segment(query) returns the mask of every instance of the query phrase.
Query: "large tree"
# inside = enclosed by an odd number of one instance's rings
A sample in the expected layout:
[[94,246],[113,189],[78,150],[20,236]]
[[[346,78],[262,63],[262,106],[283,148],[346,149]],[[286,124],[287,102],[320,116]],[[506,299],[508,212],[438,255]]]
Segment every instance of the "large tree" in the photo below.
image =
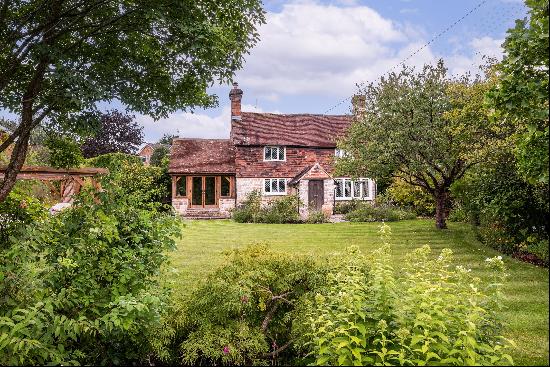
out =
[[503,60],[498,66],[499,82],[488,94],[488,102],[493,109],[494,125],[507,125],[515,129],[515,133],[511,136],[515,144],[515,153],[519,170],[525,179],[531,183],[548,185],[549,179],[549,25],[549,5],[548,0],[527,0],[526,4],[529,8],[529,20],[516,20],[516,26],[508,31],[508,35],[503,45],[506,55]]
[[113,110],[101,115],[100,124],[95,135],[86,139],[82,146],[82,153],[85,158],[91,158],[99,155],[119,152],[129,154],[134,154],[139,145],[143,143],[143,128],[136,123],[131,115],[127,115],[115,110]]
[[445,229],[450,200],[450,186],[464,175],[466,171],[480,160],[482,150],[486,149],[492,134],[488,129],[487,114],[483,106],[483,96],[488,88],[488,82],[483,82],[479,79],[472,80],[467,76],[451,81],[446,75],[446,69],[441,60],[436,66],[427,65],[417,74],[413,69],[405,67],[398,73],[392,73],[375,84],[368,85],[363,92],[366,96],[366,108],[363,115],[354,121],[347,136],[339,145],[350,154],[336,163],[339,173],[377,178],[394,177],[400,178],[412,185],[419,186],[434,197],[436,209],[436,228]]
[[0,0],[0,107],[20,116],[17,128],[0,146],[0,153],[13,143],[13,152],[3,180],[0,184],[0,201],[4,200],[14,184],[27,152],[31,131],[40,124],[50,124],[57,128],[74,132],[90,131],[97,119],[97,102],[119,100],[130,110],[160,118],[175,110],[197,107],[207,107],[216,104],[216,97],[206,93],[206,89],[215,82],[225,83],[230,81],[236,69],[241,67],[244,55],[258,40],[257,27],[264,22],[264,12],[260,0],[116,0]]

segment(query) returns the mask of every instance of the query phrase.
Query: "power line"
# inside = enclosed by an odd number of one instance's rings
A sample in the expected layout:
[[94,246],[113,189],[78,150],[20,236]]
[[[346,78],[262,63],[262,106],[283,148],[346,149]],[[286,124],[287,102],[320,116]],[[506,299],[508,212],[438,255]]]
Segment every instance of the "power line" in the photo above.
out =
[[[450,25],[445,29],[439,33],[429,41],[398,63],[379,76],[381,76],[391,71],[400,65],[404,64],[408,60],[414,56],[422,50],[427,47],[431,44],[437,39],[441,36],[446,33],[482,6],[489,0],[483,0],[470,10],[460,18]],[[337,107],[346,102],[352,98],[352,95],[342,100],[324,112],[326,114]],[[365,85],[368,81],[365,81],[357,84],[358,89]]]

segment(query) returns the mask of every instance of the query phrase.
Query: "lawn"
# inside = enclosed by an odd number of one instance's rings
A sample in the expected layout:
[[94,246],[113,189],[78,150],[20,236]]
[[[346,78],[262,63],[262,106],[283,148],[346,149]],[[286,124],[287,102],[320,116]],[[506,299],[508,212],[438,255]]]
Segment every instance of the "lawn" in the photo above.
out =
[[[188,221],[185,226],[183,238],[179,241],[177,251],[171,253],[172,266],[177,272],[174,279],[175,292],[188,293],[196,283],[223,262],[223,251],[259,242],[269,243],[274,250],[320,255],[342,250],[351,245],[357,245],[365,252],[369,252],[379,247],[381,243],[378,235],[379,224],[340,223],[307,225],[241,224],[225,220],[218,221]],[[510,277],[505,287],[506,309],[503,314],[508,324],[504,334],[518,345],[512,352],[516,365],[549,365],[549,336],[548,332],[549,316],[549,284],[548,269],[541,268],[504,256]],[[423,220],[390,223],[393,235],[391,240],[396,269],[408,250],[426,244],[430,245],[436,254],[443,248],[453,249],[455,263],[470,268],[483,279],[488,275],[483,266],[485,258],[497,255],[497,252],[477,241],[470,227],[464,224],[450,223],[448,230],[439,231],[434,228],[433,221]]]

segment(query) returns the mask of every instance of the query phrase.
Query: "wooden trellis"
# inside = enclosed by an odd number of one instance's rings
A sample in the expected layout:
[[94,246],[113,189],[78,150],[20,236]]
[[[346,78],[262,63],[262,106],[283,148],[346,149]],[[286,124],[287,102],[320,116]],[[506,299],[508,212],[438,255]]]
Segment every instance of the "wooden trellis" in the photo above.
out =
[[[96,176],[109,173],[109,170],[102,168],[86,168],[64,169],[58,169],[50,167],[38,166],[23,166],[17,177],[18,180],[39,180],[45,183],[50,189],[53,194],[59,195],[62,203],[68,203],[72,201],[72,196],[79,193],[81,189],[87,182],[98,191],[101,191],[101,184],[96,180]],[[3,178],[6,167],[0,167],[0,178]],[[60,181],[60,186],[58,189],[51,181]]]

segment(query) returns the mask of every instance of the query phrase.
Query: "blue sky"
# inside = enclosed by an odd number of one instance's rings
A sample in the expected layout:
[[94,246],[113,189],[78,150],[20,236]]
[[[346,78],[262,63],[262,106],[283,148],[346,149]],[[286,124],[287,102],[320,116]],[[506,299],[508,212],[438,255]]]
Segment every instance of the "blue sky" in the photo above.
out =
[[[243,90],[243,110],[288,113],[323,113],[355,92],[355,84],[375,80],[479,4],[479,8],[457,25],[407,61],[407,65],[420,66],[443,57],[451,73],[458,74],[476,70],[481,61],[481,55],[502,57],[501,44],[508,28],[512,27],[515,19],[527,15],[522,1],[516,0],[305,0],[264,0],[267,24],[260,28],[261,40],[246,59],[243,69],[237,72],[235,79]],[[137,115],[136,119],[144,128],[146,141],[154,142],[166,132],[185,137],[210,138],[228,138],[230,118],[228,94],[230,86],[212,86],[209,91],[219,96],[219,107],[191,112],[177,112],[157,122],[146,116]],[[348,113],[351,107],[348,100],[329,111],[334,114]]]

